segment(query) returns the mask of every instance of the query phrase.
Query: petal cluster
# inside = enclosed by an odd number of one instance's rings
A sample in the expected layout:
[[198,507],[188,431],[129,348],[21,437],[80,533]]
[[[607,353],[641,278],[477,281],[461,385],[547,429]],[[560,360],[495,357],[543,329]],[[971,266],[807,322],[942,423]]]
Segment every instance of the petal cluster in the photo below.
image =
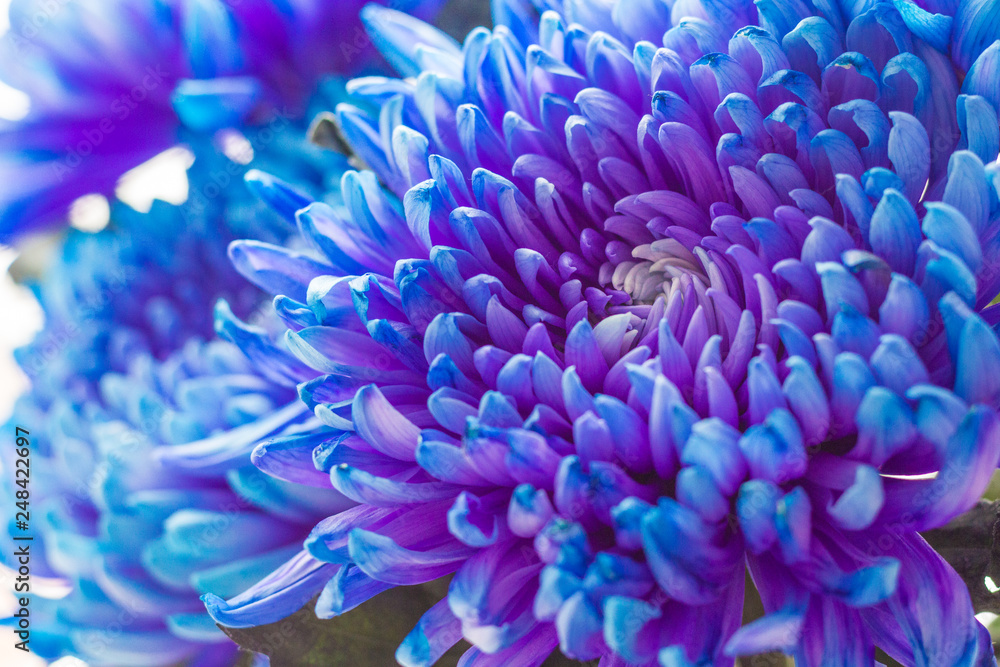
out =
[[262,474],[248,462],[249,447],[261,438],[302,424],[302,409],[296,404],[294,389],[258,375],[236,346],[222,341],[208,343],[190,342],[160,364],[149,358],[136,359],[129,374],[105,373],[101,380],[101,400],[87,404],[83,415],[64,404],[40,415],[23,406],[16,416],[23,421],[59,418],[58,424],[40,431],[34,445],[46,455],[34,457],[36,466],[45,471],[33,484],[36,501],[36,560],[72,586],[69,595],[55,601],[36,596],[32,606],[47,640],[36,651],[51,659],[70,654],[96,665],[170,665],[193,660],[205,664],[232,664],[236,648],[208,617],[197,597],[204,592],[233,595],[272,570],[296,551],[300,534],[320,517],[351,505],[338,494],[307,493]]
[[[16,358],[33,383],[8,423],[31,431],[32,575],[60,580],[71,589],[66,598],[48,599],[41,593],[32,597],[32,651],[51,660],[73,655],[95,666],[118,665],[232,664],[236,648],[206,615],[199,594],[236,595],[293,554],[302,536],[319,518],[353,504],[335,492],[312,494],[264,475],[250,464],[249,453],[260,439],[312,426],[294,387],[305,377],[292,362],[284,372],[252,363],[236,343],[276,328],[259,291],[240,277],[226,259],[225,246],[236,236],[281,241],[290,233],[287,221],[252,195],[254,167],[266,168],[296,181],[302,191],[320,194],[324,183],[344,168],[344,158],[322,152],[305,141],[305,124],[289,122],[259,130],[244,128],[248,152],[231,161],[206,137],[191,145],[196,159],[188,172],[189,199],[179,207],[156,201],[147,214],[115,203],[109,225],[97,234],[71,230],[55,249],[52,263],[32,286],[46,315],[45,329]],[[3,563],[16,566],[14,517],[9,515],[3,528]],[[12,506],[17,488],[12,477],[0,486],[0,497]],[[13,449],[1,455],[4,470],[13,469]],[[234,312],[255,322],[245,325]]]
[[[229,601],[207,596],[208,611],[223,625],[246,626],[277,620],[318,592],[317,614],[336,617],[387,588],[453,576],[448,596],[429,610],[396,654],[402,665],[431,665],[462,637],[473,644],[463,665],[540,665],[552,651],[606,665],[723,665],[740,655],[782,650],[803,665],[872,665],[875,645],[907,665],[995,665],[987,632],[976,620],[961,579],[919,535],[974,505],[1000,459],[1000,348],[992,299],[1000,290],[996,44],[989,45],[991,3],[843,3],[578,1],[533,3],[495,2],[496,29],[475,29],[461,45],[415,19],[372,7],[364,13],[380,48],[407,79],[368,77],[350,83],[358,104],[337,107],[338,127],[370,170],[343,176],[340,206],[303,202],[296,219],[307,249],[237,241],[229,250],[238,271],[273,295],[291,353],[316,373],[298,391],[323,427],[254,454],[258,466],[278,478],[334,488],[359,504],[316,525],[300,554],[259,584]],[[746,570],[765,604],[766,616],[741,627]],[[281,202],[288,187],[275,180],[262,196]]]

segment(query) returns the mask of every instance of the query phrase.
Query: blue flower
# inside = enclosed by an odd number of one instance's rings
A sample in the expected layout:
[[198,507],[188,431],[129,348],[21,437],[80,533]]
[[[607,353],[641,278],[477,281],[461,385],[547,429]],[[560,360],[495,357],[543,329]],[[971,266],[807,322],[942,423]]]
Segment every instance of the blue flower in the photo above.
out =
[[[552,651],[608,665],[725,665],[740,655],[782,650],[802,665],[872,665],[875,645],[909,665],[995,665],[988,634],[977,621],[962,580],[919,535],[973,506],[1000,458],[998,309],[987,306],[1000,291],[996,31],[992,3],[791,3],[495,1],[495,30],[475,29],[461,45],[417,20],[371,6],[363,14],[381,51],[406,78],[366,77],[348,85],[361,105],[338,105],[339,129],[371,171],[347,172],[340,185],[343,206],[311,203],[296,214],[305,248],[237,241],[229,250],[237,269],[272,295],[288,330],[284,345],[315,373],[298,393],[323,426],[254,452],[257,467],[283,480],[328,484],[359,504],[316,524],[301,553],[256,586],[229,600],[206,595],[209,613],[224,626],[274,622],[318,593],[317,615],[338,616],[385,589],[453,575],[448,595],[428,611],[396,653],[401,665],[430,665],[462,637],[473,644],[463,665],[540,665]],[[741,627],[746,570],[762,596],[766,616]],[[261,365],[273,358],[256,339],[250,347]]]
[[[362,1],[317,2],[313,0],[226,2],[219,0],[86,0],[54,3],[43,0],[14,0],[10,10],[10,31],[3,39],[0,79],[31,97],[30,113],[21,121],[0,123],[0,172],[6,185],[0,199],[0,241],[61,223],[71,202],[89,193],[109,194],[122,174],[186,138],[183,128],[203,133],[221,128],[263,125],[276,119],[295,120],[301,117],[320,77],[335,72],[360,72],[373,66],[357,17]],[[429,15],[438,3],[413,3]]]
[[[45,327],[31,344],[16,352],[19,363],[32,381],[31,391],[20,399],[11,422],[32,431],[32,574],[64,580],[72,591],[63,599],[32,598],[32,651],[49,658],[74,655],[94,665],[231,664],[235,647],[208,617],[198,598],[206,592],[233,596],[288,558],[314,521],[349,504],[334,490],[317,495],[267,477],[252,466],[248,455],[258,440],[309,424],[286,369],[253,365],[235,343],[275,328],[273,315],[261,310],[263,294],[234,271],[225,254],[227,244],[238,236],[283,242],[292,230],[290,216],[251,193],[273,181],[254,169],[262,167],[298,183],[288,197],[318,196],[346,166],[346,158],[308,143],[304,121],[285,121],[243,129],[244,151],[230,159],[214,144],[236,132],[193,138],[188,200],[180,207],[156,201],[147,214],[115,202],[108,227],[94,234],[71,229],[58,245],[51,265],[32,286],[46,315]],[[16,529],[10,516],[3,532],[3,562],[10,566]],[[313,103],[328,104],[339,88],[316,94]],[[13,478],[0,487],[7,503],[13,503]],[[237,315],[257,323],[245,325]]]
[[[63,400],[47,410],[35,437],[33,494],[36,538],[34,560],[71,584],[71,594],[60,600],[33,599],[33,613],[45,640],[32,644],[36,652],[50,658],[73,654],[94,665],[169,665],[188,660],[204,664],[231,664],[236,648],[214,625],[197,598],[201,593],[236,594],[293,555],[303,532],[322,515],[352,505],[335,491],[315,493],[269,478],[249,464],[248,453],[258,439],[302,425],[304,409],[297,403],[293,384],[258,373],[235,345],[221,340],[209,343],[193,340],[159,364],[150,357],[136,357],[128,374],[105,373],[100,381],[101,397],[78,408]],[[220,326],[244,328],[223,311]],[[25,423],[37,416],[23,406],[16,416]]]

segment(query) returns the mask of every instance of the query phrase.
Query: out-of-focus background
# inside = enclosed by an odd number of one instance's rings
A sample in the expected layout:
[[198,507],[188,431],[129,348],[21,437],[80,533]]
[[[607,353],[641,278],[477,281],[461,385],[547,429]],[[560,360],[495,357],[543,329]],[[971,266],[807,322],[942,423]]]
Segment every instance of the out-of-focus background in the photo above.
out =
[[[5,423],[11,413],[14,400],[27,386],[27,379],[14,362],[13,352],[15,348],[28,342],[35,331],[41,327],[42,320],[41,311],[30,292],[14,283],[6,271],[17,255],[13,250],[0,246],[0,327],[0,423]],[[0,664],[15,667],[34,667],[44,665],[43,661],[13,648],[16,636],[11,629],[5,627],[0,630]],[[0,617],[7,617],[14,611],[13,578],[9,570],[3,569],[0,574]],[[58,667],[72,667],[71,663],[61,660]],[[8,0],[0,0],[4,6]],[[73,662],[78,666],[83,663]]]
[[[18,255],[14,250],[0,245],[0,423],[4,423],[10,416],[15,398],[27,387],[27,379],[14,362],[13,349],[27,343],[42,324],[41,310],[28,290],[15,284],[8,274],[8,269]],[[44,661],[15,649],[13,632],[7,627],[0,631],[0,664],[18,667],[34,667],[44,665]],[[0,82],[0,119],[17,120],[27,112],[28,104],[27,97]],[[13,613],[14,603],[11,573],[5,569],[0,571],[0,617],[5,617]],[[9,29],[8,16],[9,0],[0,0],[0,36]],[[78,667],[83,664],[78,661],[60,661],[59,667]]]
[[[0,244],[0,425],[10,417],[16,397],[28,387],[27,378],[14,362],[13,350],[27,343],[42,326],[42,312],[30,291],[14,282],[8,272],[11,265],[18,257],[18,252]],[[3,627],[0,631],[0,665],[15,667],[43,667],[46,663],[33,654],[27,654],[14,648],[15,636],[10,628]],[[24,94],[0,82],[0,120],[18,120],[28,112],[29,102]],[[9,570],[0,569],[0,617],[7,617],[14,612],[13,577]],[[0,0],[0,37],[9,29],[8,9],[11,0]],[[52,663],[56,667],[86,667],[81,661],[70,658]],[[47,592],[58,594],[59,590],[51,586]],[[0,438],[6,439],[8,434],[0,434]]]
[[[16,251],[0,245],[0,423],[4,423],[10,416],[15,398],[27,387],[27,379],[14,362],[13,352],[15,348],[28,342],[33,334],[41,327],[42,321],[41,311],[29,291],[15,284],[8,274],[8,268],[17,256]],[[15,635],[5,627],[0,633],[0,664],[22,667],[33,667],[44,665],[43,661],[13,648]],[[24,115],[28,107],[27,97],[0,82],[0,118],[16,120]],[[11,573],[4,569],[0,573],[0,617],[6,617],[14,611],[13,585]],[[0,0],[0,36],[9,29],[8,16],[9,0]],[[59,667],[72,667],[67,662]]]

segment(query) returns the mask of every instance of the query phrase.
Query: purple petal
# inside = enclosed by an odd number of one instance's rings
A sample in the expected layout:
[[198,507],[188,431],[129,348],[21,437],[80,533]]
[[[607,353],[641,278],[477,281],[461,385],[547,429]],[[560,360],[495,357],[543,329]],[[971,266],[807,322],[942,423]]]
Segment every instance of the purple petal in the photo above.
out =
[[209,613],[216,622],[229,627],[243,628],[275,622],[297,611],[308,601],[316,595],[337,570],[339,566],[327,564],[315,559],[308,553],[303,551],[267,577],[244,592],[228,601],[208,593],[202,597]]
[[414,452],[420,436],[420,430],[393,407],[378,388],[374,385],[369,385],[359,390],[352,403],[352,418],[359,435],[375,449],[394,458],[405,461],[415,460]]
[[375,596],[391,588],[391,584],[373,580],[355,566],[347,565],[342,567],[326,585],[321,592],[316,604],[315,611],[318,618],[325,619],[333,618],[351,610]]
[[350,556],[359,569],[373,579],[396,585],[411,585],[425,583],[454,572],[468,557],[474,553],[474,549],[455,542],[424,551],[408,549],[397,544],[392,538],[373,532],[361,529],[353,529],[349,535],[348,544]]
[[410,632],[400,645],[395,655],[396,660],[404,667],[430,667],[462,638],[461,622],[453,615],[445,598],[436,604],[422,616],[416,627]]

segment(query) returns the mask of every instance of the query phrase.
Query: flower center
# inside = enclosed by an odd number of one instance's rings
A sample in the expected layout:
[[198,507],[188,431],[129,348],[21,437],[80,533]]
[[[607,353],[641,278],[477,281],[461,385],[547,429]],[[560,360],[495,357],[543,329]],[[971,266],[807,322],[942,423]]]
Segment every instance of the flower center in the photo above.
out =
[[686,282],[681,280],[684,276],[698,279],[706,287],[710,281],[699,258],[674,239],[666,238],[637,246],[632,251],[632,259],[623,261],[615,265],[609,262],[601,268],[601,282],[628,294],[636,305],[651,305],[661,294],[668,298]]

